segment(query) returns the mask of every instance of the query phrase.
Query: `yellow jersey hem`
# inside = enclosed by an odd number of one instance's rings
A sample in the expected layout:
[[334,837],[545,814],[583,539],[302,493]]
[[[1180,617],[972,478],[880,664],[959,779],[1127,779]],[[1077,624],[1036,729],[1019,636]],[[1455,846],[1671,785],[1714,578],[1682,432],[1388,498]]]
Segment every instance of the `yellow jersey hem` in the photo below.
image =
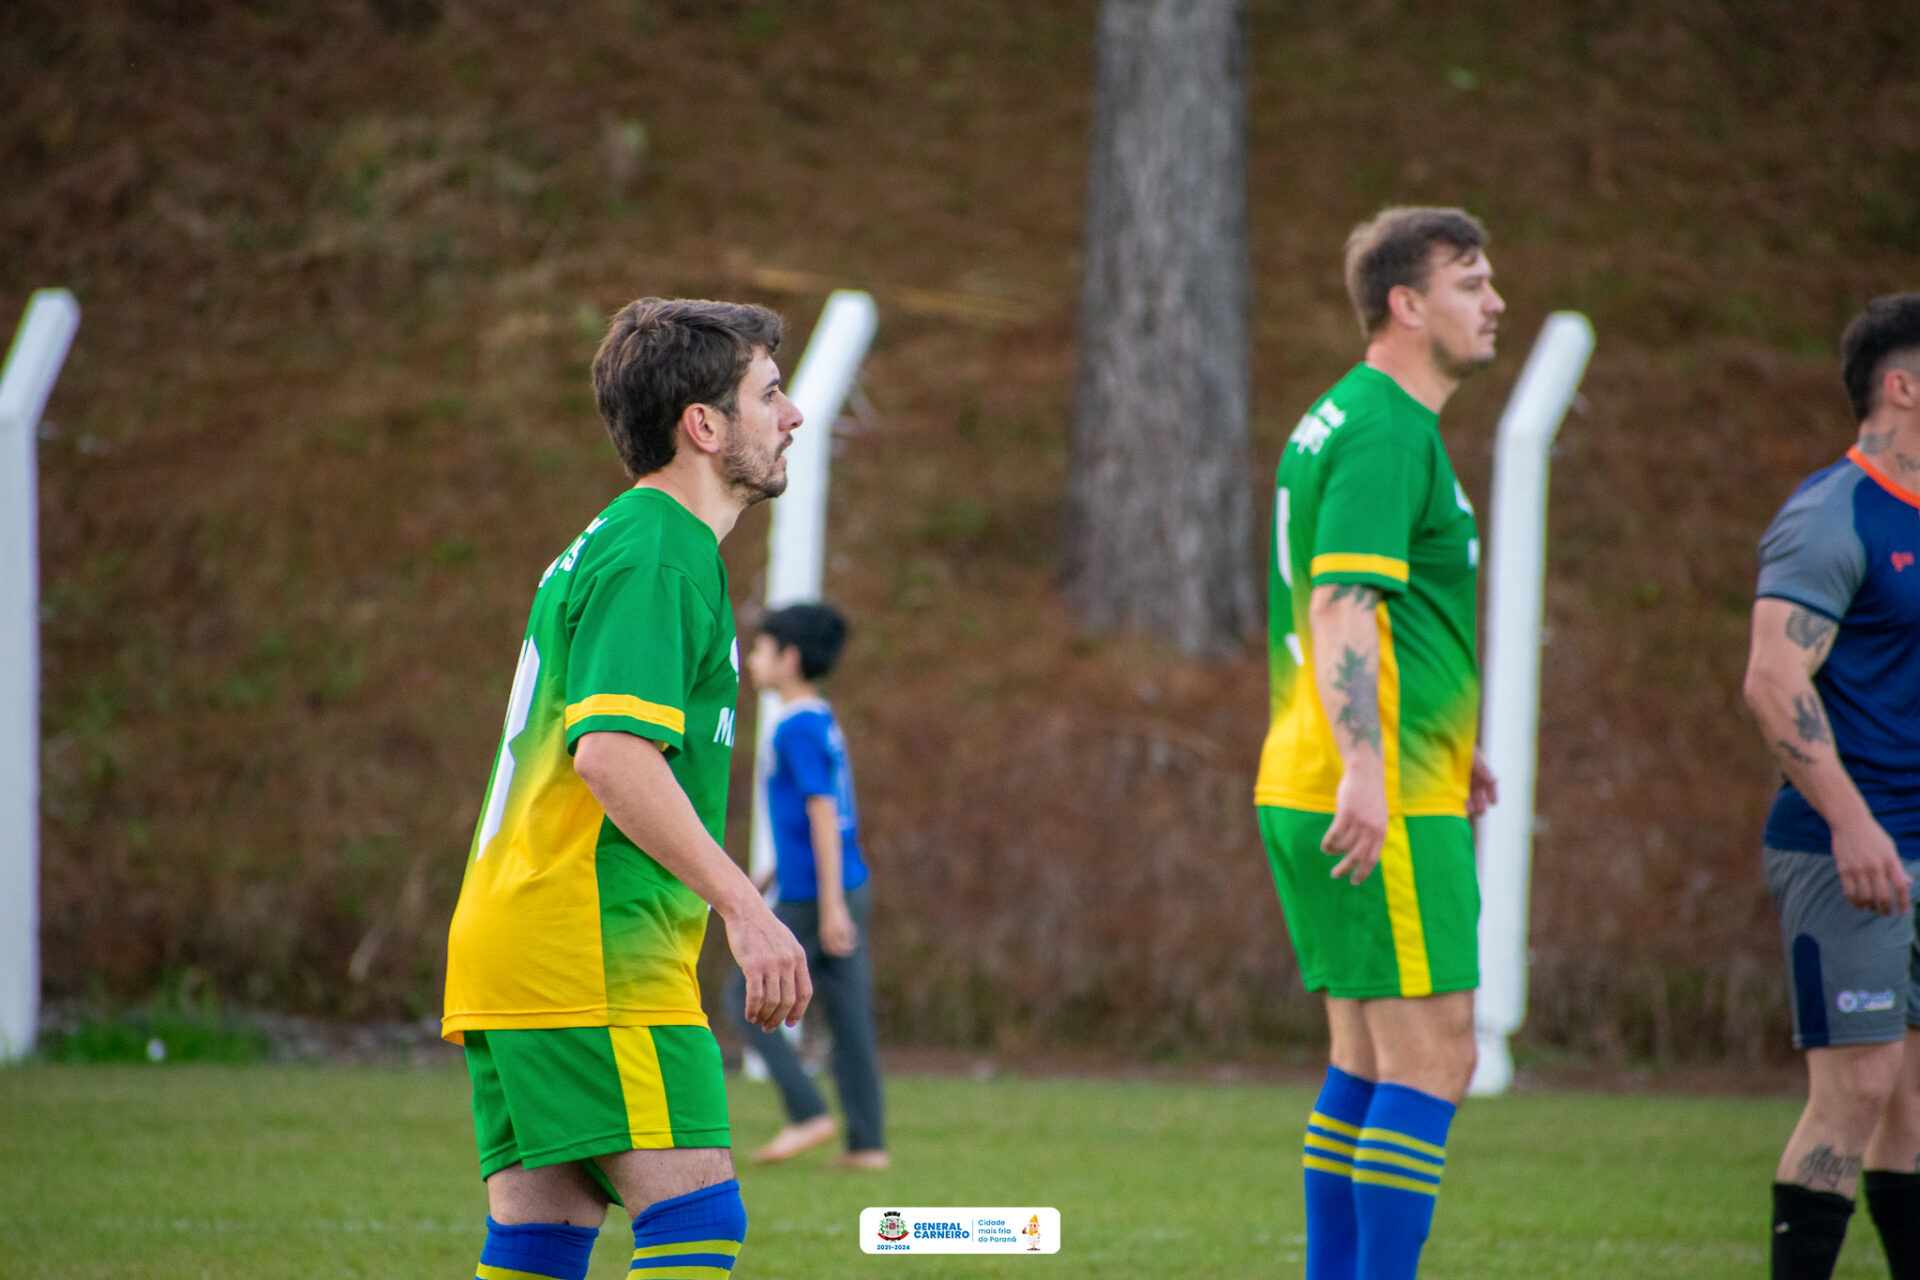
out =
[[[1335,797],[1325,796],[1307,797],[1269,787],[1255,789],[1254,799],[1257,806],[1281,808],[1298,812],[1331,815],[1338,811]],[[1464,803],[1428,802],[1407,806],[1389,805],[1389,817],[1467,817]]]
[[453,1043],[464,1044],[464,1032],[472,1030],[545,1029],[608,1026],[711,1026],[704,1011],[641,1010],[610,1010],[601,1008],[581,1011],[472,1012],[443,1015],[441,1037]]

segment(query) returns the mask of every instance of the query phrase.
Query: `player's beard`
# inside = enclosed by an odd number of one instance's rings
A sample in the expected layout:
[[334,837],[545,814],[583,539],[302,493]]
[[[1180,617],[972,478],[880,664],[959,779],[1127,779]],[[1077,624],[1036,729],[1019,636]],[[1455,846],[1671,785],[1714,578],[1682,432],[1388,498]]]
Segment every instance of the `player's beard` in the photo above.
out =
[[779,496],[787,489],[788,479],[778,444],[759,450],[746,437],[736,420],[730,422],[727,440],[722,452],[723,475],[731,490],[747,507]]
[[1430,350],[1434,365],[1446,376],[1456,381],[1462,381],[1490,365],[1495,357],[1490,353],[1484,357],[1464,356],[1454,351],[1437,334],[1430,337]]

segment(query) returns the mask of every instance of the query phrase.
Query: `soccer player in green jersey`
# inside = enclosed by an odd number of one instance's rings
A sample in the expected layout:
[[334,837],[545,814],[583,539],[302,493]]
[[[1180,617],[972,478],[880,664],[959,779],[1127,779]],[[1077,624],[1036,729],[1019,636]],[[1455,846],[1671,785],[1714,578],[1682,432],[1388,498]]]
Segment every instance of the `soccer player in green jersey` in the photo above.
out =
[[745,508],[785,490],[785,449],[802,416],[784,393],[774,357],[783,331],[779,316],[760,307],[644,298],[617,314],[592,366],[598,406],[634,485],[613,501],[546,569],[536,592],[499,751],[450,932],[443,1034],[466,1047],[480,1160],[491,1210],[478,1280],[585,1277],[597,1228],[614,1200],[633,1213],[636,1273],[717,1279],[731,1270],[747,1225],[729,1154],[730,1133],[720,1055],[701,1006],[695,970],[711,903],[745,977],[745,1017],[767,1030],[798,1021],[812,995],[804,950],[721,846],[741,663],[719,544]]
[[1326,993],[1332,1064],[1304,1140],[1308,1280],[1401,1280],[1415,1275],[1442,1175],[1446,1133],[1474,1068],[1472,993],[1477,984],[1477,886],[1470,820],[1494,800],[1494,781],[1477,752],[1476,582],[1479,548],[1473,511],[1453,472],[1437,427],[1439,412],[1464,378],[1491,361],[1502,301],[1493,287],[1481,224],[1460,210],[1396,207],[1357,227],[1346,244],[1346,282],[1368,343],[1364,359],[1310,409],[1292,434],[1279,464],[1270,579],[1272,718],[1255,787],[1260,824],[1306,987]]

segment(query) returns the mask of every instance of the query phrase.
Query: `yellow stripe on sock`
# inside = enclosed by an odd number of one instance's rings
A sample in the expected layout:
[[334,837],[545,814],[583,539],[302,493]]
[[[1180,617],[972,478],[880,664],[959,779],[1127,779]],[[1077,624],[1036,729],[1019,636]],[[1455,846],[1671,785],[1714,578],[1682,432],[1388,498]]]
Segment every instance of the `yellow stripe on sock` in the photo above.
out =
[[1361,1144],[1388,1143],[1424,1153],[1440,1160],[1444,1160],[1445,1148],[1396,1131],[1370,1127],[1362,1130],[1360,1136]]
[[1303,1156],[1303,1167],[1341,1177],[1353,1177],[1353,1170],[1349,1164],[1323,1159],[1309,1153]]
[[1350,1138],[1359,1138],[1361,1131],[1359,1127],[1333,1118],[1315,1111],[1310,1114],[1309,1124],[1327,1129]]
[[690,1266],[647,1269],[630,1272],[630,1276],[640,1280],[723,1280],[730,1275],[730,1269],[716,1266]]
[[476,1280],[551,1280],[551,1277],[540,1274],[511,1268],[481,1264],[476,1271]]
[[1422,1182],[1391,1173],[1355,1168],[1351,1175],[1353,1182],[1374,1185],[1380,1185],[1437,1197],[1437,1187],[1432,1184]]
[[1354,1145],[1342,1142],[1309,1132],[1305,1138],[1305,1145],[1309,1148],[1316,1149],[1331,1154],[1339,1155],[1350,1159],[1354,1156],[1356,1149]]
[[650,1026],[609,1027],[626,1107],[631,1141],[634,1149],[672,1148],[673,1140],[661,1066]]
[[647,1246],[635,1249],[633,1255],[634,1260],[683,1254],[723,1254],[736,1257],[742,1245],[740,1240],[714,1239]]
[[1392,1164],[1435,1177],[1441,1177],[1445,1165],[1377,1147],[1364,1146],[1353,1158],[1363,1161]]

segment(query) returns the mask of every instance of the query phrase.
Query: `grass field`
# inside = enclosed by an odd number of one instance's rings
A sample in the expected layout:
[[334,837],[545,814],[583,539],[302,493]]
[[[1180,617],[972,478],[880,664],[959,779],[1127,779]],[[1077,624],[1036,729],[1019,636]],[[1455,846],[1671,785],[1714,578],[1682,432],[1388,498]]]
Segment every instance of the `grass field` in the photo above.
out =
[[[473,1168],[464,1075],[454,1069],[208,1067],[39,1067],[0,1070],[0,1271],[14,1280],[195,1280],[471,1276],[482,1237],[483,1194]],[[1264,1086],[910,1076],[889,1082],[895,1169],[882,1175],[830,1174],[817,1158],[743,1173],[751,1235],[736,1276],[785,1280],[872,1275],[986,1278],[1003,1276],[1220,1278],[1299,1275],[1302,1238],[1296,1135],[1310,1099],[1306,1089]],[[1792,1101],[1538,1093],[1469,1105],[1456,1128],[1426,1278],[1749,1277],[1764,1273],[1766,1193],[1773,1159],[1796,1110]],[[854,1237],[859,1209],[879,1205],[1047,1204],[1061,1209],[1063,1249],[1049,1260],[863,1256]],[[734,1082],[734,1124],[743,1147],[770,1132],[779,1117],[771,1086]],[[1865,1215],[1856,1220],[1838,1275],[1862,1278],[1886,1273]],[[592,1275],[624,1275],[631,1238],[621,1224],[603,1232]]]

